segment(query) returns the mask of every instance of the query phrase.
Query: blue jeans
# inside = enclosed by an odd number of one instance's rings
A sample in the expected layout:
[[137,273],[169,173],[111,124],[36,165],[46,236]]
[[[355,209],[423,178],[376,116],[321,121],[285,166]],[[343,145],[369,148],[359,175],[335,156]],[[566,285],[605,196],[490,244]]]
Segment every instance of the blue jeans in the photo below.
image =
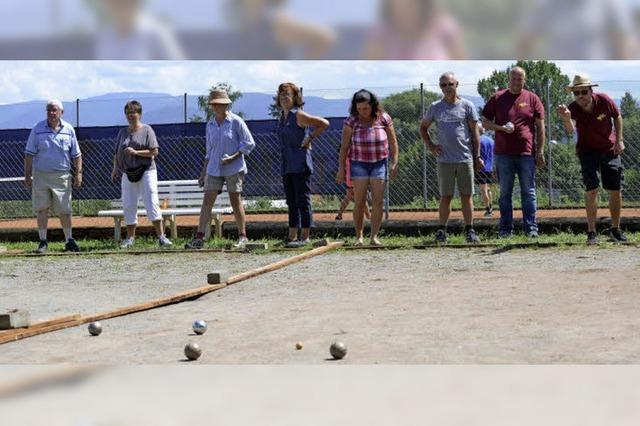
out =
[[535,157],[526,155],[495,155],[500,191],[499,205],[500,209],[500,221],[499,228],[500,232],[511,232],[513,229],[513,209],[512,196],[515,177],[517,175],[520,184],[524,231],[527,233],[532,232],[537,232],[538,228],[536,222],[536,209],[535,170],[536,168]]

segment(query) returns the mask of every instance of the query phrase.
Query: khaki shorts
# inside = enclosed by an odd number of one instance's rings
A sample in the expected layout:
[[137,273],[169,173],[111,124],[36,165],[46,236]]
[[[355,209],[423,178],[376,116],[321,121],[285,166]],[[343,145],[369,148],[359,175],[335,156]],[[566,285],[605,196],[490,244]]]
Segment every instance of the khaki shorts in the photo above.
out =
[[474,176],[473,163],[469,162],[470,163],[437,163],[437,168],[440,196],[453,196],[455,191],[455,185],[457,181],[459,193],[463,195],[474,195]]
[[241,193],[244,179],[244,172],[240,172],[234,175],[226,176],[215,176],[207,175],[205,180],[204,189],[202,189],[206,192],[211,192],[213,191],[218,192],[222,191],[224,184],[226,183],[228,193],[234,192]]
[[71,201],[72,195],[72,178],[70,172],[40,172],[33,170],[32,193],[32,205],[34,213],[53,207],[54,211],[58,214],[72,214],[72,205]]

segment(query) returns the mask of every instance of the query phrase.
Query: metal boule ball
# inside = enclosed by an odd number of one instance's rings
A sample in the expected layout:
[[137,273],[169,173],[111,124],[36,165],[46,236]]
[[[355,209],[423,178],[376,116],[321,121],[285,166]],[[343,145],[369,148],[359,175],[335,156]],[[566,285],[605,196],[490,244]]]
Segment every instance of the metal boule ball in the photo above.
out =
[[94,336],[98,336],[101,334],[102,330],[102,326],[100,322],[96,321],[95,322],[91,322],[88,326],[88,330],[91,335]]
[[200,357],[202,353],[202,349],[200,347],[197,343],[190,343],[185,346],[184,351],[186,357],[190,360],[196,360]]
[[197,320],[193,322],[192,327],[193,330],[196,334],[200,335],[204,334],[207,330],[208,327],[206,321],[202,320]]
[[330,352],[331,356],[335,359],[341,359],[345,357],[347,353],[347,348],[345,344],[341,342],[335,342],[331,344],[330,348]]

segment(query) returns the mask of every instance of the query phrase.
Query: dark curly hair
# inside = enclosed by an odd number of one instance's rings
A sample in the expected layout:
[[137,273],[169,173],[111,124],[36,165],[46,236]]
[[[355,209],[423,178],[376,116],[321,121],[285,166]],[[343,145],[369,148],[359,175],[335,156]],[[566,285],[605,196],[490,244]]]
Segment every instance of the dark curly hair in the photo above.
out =
[[353,117],[358,115],[357,108],[357,104],[360,103],[366,102],[370,104],[372,108],[372,117],[376,117],[384,111],[376,95],[369,91],[365,89],[361,89],[354,94],[351,102],[350,113]]

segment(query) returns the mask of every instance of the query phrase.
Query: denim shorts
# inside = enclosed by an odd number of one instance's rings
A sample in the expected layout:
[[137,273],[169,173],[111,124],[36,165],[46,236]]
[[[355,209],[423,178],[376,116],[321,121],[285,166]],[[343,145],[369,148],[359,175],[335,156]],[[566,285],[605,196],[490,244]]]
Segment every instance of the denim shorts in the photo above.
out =
[[380,179],[385,180],[387,176],[387,158],[373,163],[357,161],[351,161],[350,167],[351,180],[362,179]]

